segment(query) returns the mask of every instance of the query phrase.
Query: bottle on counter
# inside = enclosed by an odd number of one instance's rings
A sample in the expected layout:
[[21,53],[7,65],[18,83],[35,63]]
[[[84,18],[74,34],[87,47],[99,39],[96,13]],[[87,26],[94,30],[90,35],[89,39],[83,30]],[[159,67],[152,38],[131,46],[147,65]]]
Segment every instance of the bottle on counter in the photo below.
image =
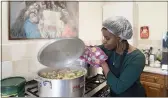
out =
[[149,52],[146,48],[146,50],[144,50],[145,60],[146,60],[145,63],[146,66],[149,66]]
[[153,47],[150,47],[149,52],[149,64],[150,66],[154,64],[155,62],[155,54],[153,52]]
[[162,53],[160,49],[159,48],[156,54],[156,59],[161,62],[162,58]]

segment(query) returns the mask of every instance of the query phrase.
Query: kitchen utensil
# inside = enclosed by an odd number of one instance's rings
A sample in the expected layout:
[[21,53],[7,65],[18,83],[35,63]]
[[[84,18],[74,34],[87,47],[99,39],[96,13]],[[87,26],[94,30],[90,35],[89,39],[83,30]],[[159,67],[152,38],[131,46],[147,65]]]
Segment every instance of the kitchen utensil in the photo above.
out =
[[83,70],[84,72],[84,74],[80,77],[79,77],[72,79],[49,79],[41,77],[40,74],[44,72],[52,72],[53,70],[57,70],[57,68],[47,68],[41,69],[38,73],[38,78],[34,79],[38,81],[39,93],[39,97],[80,97],[84,96],[85,84],[85,79],[84,75],[88,72],[87,71],[85,68],[78,66],[72,66],[71,69]]
[[42,47],[38,54],[38,61],[42,64],[49,67],[54,67],[58,68],[69,67],[71,63],[72,63],[76,60],[82,55],[84,51],[85,45],[83,41],[77,38],[61,38],[63,39],[58,39],[54,41],[52,41],[44,46],[45,47]]
[[3,97],[24,97],[25,91],[25,87],[26,79],[22,77],[11,77],[3,79],[1,81],[1,93]]

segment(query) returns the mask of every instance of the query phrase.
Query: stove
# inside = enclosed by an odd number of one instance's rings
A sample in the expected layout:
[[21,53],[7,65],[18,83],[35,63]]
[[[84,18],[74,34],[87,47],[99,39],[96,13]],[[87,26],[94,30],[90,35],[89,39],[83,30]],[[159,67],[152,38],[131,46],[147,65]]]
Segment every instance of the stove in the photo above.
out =
[[[97,74],[96,76],[86,79],[85,84],[85,93],[84,97],[108,97],[109,95],[109,88],[106,83],[106,79],[105,79],[104,75],[100,74]],[[30,96],[35,97],[39,97],[38,92],[38,82],[34,80],[30,81],[29,80],[26,84],[26,88],[24,89],[26,89],[25,93],[25,97],[32,97]]]

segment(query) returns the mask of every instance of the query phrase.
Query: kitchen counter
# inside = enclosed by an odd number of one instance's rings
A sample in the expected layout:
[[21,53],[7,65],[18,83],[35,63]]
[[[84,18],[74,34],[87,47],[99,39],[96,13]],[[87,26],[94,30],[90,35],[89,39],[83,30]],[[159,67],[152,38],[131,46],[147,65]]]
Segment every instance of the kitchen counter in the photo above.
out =
[[145,67],[143,71],[146,72],[154,73],[164,75],[168,75],[168,71],[164,70],[160,69],[162,68],[157,68],[146,66]]

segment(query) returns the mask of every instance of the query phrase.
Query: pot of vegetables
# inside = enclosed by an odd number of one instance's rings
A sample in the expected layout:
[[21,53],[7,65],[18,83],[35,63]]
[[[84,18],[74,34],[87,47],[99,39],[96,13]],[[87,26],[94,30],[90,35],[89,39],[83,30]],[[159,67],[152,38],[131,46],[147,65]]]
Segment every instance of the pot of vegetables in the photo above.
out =
[[38,73],[38,75],[39,77],[35,79],[39,82],[38,88],[39,86],[39,96],[42,97],[80,97],[84,96],[85,84],[85,78],[84,76],[86,73],[87,72],[85,68],[77,66],[74,67],[60,68],[59,69],[55,68],[47,68],[41,69]]
[[38,77],[34,79],[38,81],[39,97],[80,97],[84,96],[85,88],[85,76],[87,72],[86,68],[83,67],[76,63],[75,65],[74,61],[75,61],[83,54],[85,46],[82,40],[81,40],[77,38],[68,38],[64,39],[60,39],[50,42],[43,47],[42,48],[39,52],[38,55],[38,61],[42,64],[48,67],[40,70],[37,72]]

